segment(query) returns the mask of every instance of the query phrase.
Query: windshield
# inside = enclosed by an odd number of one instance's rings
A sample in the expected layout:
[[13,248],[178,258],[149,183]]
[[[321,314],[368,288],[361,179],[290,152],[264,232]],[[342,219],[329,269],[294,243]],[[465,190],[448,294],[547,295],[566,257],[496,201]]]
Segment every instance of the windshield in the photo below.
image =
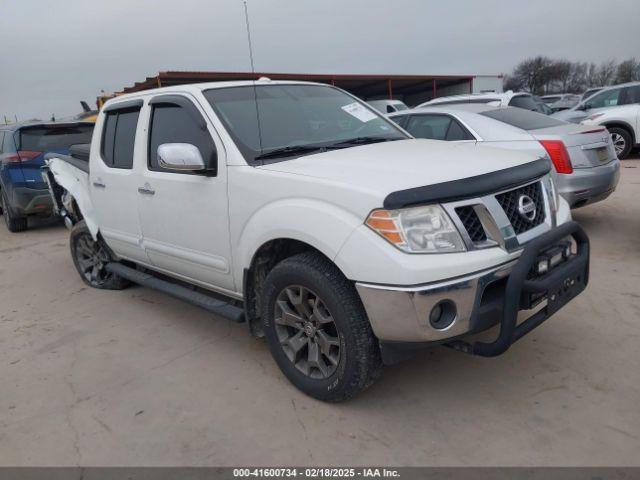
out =
[[481,112],[481,115],[497,120],[512,126],[525,130],[534,130],[538,129],[559,126],[567,123],[539,113],[518,108],[511,108],[507,107],[498,109]]
[[[359,140],[358,144],[376,141],[392,140],[409,138],[392,123],[349,95],[333,87],[318,85],[256,85],[250,86],[210,89],[203,93],[223,123],[244,156],[250,162],[271,152],[282,149],[288,149],[282,156],[304,150],[296,147],[325,147],[340,143],[342,147],[348,146],[348,141]],[[313,153],[310,148],[305,148],[309,153]]]
[[90,143],[93,130],[93,125],[78,125],[80,126],[40,127],[33,127],[20,130],[19,143],[19,149],[26,151],[38,151],[43,152],[57,150],[64,150],[75,144],[83,144]]

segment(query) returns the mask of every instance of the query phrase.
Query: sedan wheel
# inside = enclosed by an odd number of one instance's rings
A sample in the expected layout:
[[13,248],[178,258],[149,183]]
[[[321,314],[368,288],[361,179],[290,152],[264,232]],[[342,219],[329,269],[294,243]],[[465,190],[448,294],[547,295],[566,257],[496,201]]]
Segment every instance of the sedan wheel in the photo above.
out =
[[626,142],[623,136],[618,133],[615,133],[611,135],[612,140],[615,150],[617,156],[620,156],[625,149],[626,147]]
[[623,128],[615,127],[610,127],[609,130],[616,154],[619,159],[623,159],[627,157],[631,151],[632,145],[632,138],[629,132]]

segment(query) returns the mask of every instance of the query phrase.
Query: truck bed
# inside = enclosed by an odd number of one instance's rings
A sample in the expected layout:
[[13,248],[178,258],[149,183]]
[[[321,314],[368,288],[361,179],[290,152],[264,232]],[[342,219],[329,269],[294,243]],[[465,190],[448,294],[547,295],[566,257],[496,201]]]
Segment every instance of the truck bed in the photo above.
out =
[[74,145],[70,147],[70,155],[65,155],[57,153],[48,153],[44,155],[45,160],[59,159],[70,164],[88,174],[90,170],[89,165],[89,152],[90,144],[82,144],[78,145]]

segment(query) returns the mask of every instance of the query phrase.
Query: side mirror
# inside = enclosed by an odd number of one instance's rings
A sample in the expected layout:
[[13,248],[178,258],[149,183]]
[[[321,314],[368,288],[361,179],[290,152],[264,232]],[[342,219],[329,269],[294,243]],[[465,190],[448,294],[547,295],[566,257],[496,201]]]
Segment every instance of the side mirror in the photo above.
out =
[[585,111],[589,109],[589,108],[587,103],[582,104],[578,105],[577,110]]
[[184,143],[166,143],[158,146],[157,153],[159,166],[166,169],[185,171],[204,171],[206,167],[200,151],[195,145]]

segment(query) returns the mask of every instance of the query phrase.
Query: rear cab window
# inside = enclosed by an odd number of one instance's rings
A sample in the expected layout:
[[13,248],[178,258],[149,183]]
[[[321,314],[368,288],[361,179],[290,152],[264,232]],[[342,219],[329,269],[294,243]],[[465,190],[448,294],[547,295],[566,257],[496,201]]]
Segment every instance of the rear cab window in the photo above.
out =
[[500,108],[498,109],[485,111],[478,114],[497,120],[512,126],[525,130],[533,130],[558,126],[566,124],[566,122],[561,121],[543,114],[519,108]]
[[109,110],[105,113],[105,117],[101,147],[101,156],[103,161],[108,167],[120,169],[133,169],[134,148],[137,125],[140,111],[140,106],[126,108]]

